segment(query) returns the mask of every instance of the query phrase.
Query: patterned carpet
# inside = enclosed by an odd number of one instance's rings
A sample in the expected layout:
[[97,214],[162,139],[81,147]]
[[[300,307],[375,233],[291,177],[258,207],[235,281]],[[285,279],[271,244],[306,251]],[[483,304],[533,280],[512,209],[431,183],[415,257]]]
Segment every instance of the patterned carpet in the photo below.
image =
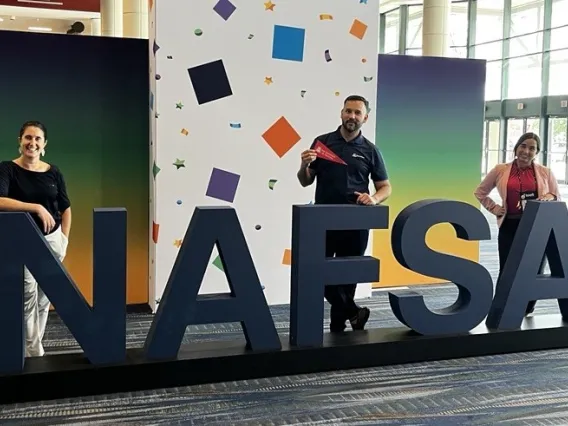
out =
[[[434,362],[237,382],[34,403],[18,404],[0,407],[0,425],[8,425],[286,425],[290,424],[335,425],[568,425],[568,349]],[[186,338],[200,341],[242,338],[242,332],[238,323],[188,327]],[[360,302],[373,310],[368,328],[400,326],[390,309],[386,293],[381,291]],[[49,353],[76,351],[78,347],[66,328],[57,318],[51,318],[44,345]],[[453,285],[418,287],[417,291],[423,293],[427,304],[433,308],[448,306],[455,300],[457,292]],[[128,317],[128,347],[142,346],[152,316],[137,314]],[[481,263],[495,276],[497,272],[496,245],[494,239],[481,245]],[[288,334],[288,306],[273,306],[272,311],[279,333]],[[557,304],[550,301],[540,301],[534,315],[558,314]]]

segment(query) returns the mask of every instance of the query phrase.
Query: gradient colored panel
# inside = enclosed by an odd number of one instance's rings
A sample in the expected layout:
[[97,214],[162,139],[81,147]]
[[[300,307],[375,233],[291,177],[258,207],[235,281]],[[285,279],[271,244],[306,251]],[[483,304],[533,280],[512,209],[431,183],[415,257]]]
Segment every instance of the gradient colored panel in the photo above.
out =
[[75,282],[88,300],[92,302],[92,279],[93,209],[97,207],[125,207],[128,212],[128,275],[127,300],[129,304],[148,303],[148,264],[149,182],[148,175],[149,153],[148,145],[149,135],[148,101],[149,97],[147,40],[5,32],[0,31],[0,40],[6,60],[0,71],[0,79],[4,84],[0,105],[1,124],[0,129],[0,159],[9,160],[17,157],[17,138],[21,124],[29,120],[39,120],[47,126],[49,132],[45,160],[59,166],[65,177],[72,205],[72,227],[68,255],[64,262]]
[[[377,118],[376,142],[384,156],[393,188],[392,196],[386,204],[390,206],[390,218],[391,226],[399,212],[411,203],[425,199],[439,198],[456,200],[478,205],[473,193],[480,180],[484,111],[485,61],[447,58],[388,55],[379,55]],[[381,283],[375,283],[373,287],[383,287],[446,282],[438,279],[417,274],[401,266],[391,252],[390,231],[374,231],[373,246],[373,255],[381,260]],[[427,244],[434,250],[477,261],[479,257],[479,243],[458,240],[452,227],[448,223],[434,226],[427,234]]]

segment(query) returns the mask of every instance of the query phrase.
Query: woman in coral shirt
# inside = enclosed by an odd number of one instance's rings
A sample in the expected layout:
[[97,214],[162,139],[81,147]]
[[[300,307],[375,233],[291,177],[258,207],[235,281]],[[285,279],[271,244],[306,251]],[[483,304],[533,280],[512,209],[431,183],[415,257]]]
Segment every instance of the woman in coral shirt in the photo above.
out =
[[[534,162],[536,155],[540,152],[541,146],[540,138],[534,133],[526,133],[519,138],[514,148],[515,159],[511,163],[499,164],[492,169],[478,187],[474,193],[476,197],[486,209],[497,217],[497,223],[499,227],[498,244],[500,275],[503,269],[509,253],[527,201],[531,200],[550,201],[559,200],[560,196],[556,178],[550,169]],[[497,204],[488,194],[496,187],[502,201],[502,205]],[[533,313],[536,302],[532,301],[527,307],[526,314]],[[543,273],[544,259],[539,272]]]

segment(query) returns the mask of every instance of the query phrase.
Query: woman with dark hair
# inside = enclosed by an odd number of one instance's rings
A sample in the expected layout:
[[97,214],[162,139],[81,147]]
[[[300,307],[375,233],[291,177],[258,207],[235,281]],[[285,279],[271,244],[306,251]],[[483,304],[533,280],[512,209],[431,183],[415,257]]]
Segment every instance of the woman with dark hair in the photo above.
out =
[[[21,127],[18,140],[20,157],[14,160],[0,162],[0,211],[17,211],[30,213],[48,243],[61,261],[65,258],[71,225],[71,209],[63,175],[55,165],[42,161],[47,143],[47,129],[42,123],[35,121],[28,121]],[[24,268],[24,314],[26,337],[26,356],[44,356],[44,350],[41,342],[46,328],[50,304],[49,300],[27,268]]]
[[[559,200],[560,196],[557,181],[553,173],[550,169],[535,162],[535,158],[541,149],[541,142],[539,136],[531,132],[521,136],[514,147],[515,158],[511,163],[499,164],[492,169],[474,192],[475,196],[487,210],[496,216],[499,228],[498,239],[498,246],[500,270],[499,275],[501,274],[507,259],[527,201],[531,200],[550,201]],[[496,203],[488,194],[496,187],[502,201],[502,205]],[[536,302],[532,301],[527,305],[526,315],[533,313]],[[544,258],[540,270],[541,274],[544,267]]]

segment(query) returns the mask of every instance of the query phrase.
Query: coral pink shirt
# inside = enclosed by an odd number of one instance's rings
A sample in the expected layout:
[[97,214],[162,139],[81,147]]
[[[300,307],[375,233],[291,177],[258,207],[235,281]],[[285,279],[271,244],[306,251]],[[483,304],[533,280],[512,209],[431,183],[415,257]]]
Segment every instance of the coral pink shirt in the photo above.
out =
[[522,213],[521,202],[521,198],[520,196],[522,192],[536,192],[538,191],[535,171],[533,167],[529,167],[522,169],[517,167],[516,163],[513,163],[507,184],[507,212],[511,215],[517,215]]

